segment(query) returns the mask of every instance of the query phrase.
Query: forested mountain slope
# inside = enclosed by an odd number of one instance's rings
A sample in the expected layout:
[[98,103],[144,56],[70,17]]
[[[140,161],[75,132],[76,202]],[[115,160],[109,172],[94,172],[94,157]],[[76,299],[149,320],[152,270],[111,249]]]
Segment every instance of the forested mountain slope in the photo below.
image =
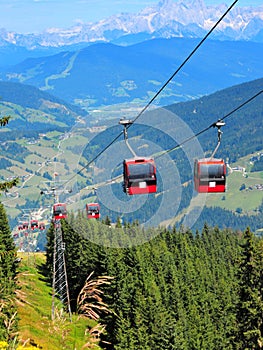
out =
[[[14,254],[15,264],[19,264],[19,279],[20,287],[16,292],[18,315],[12,313],[12,319],[16,324],[16,328],[9,328],[5,322],[9,314],[9,310],[2,308],[0,315],[0,341],[2,346],[23,344],[25,349],[41,348],[45,350],[60,349],[60,344],[91,347],[99,342],[102,349],[126,349],[167,350],[171,349],[188,350],[190,345],[192,349],[205,350],[234,350],[253,349],[260,350],[263,333],[262,327],[262,288],[261,269],[263,262],[263,250],[262,239],[256,238],[249,228],[242,232],[228,229],[222,230],[205,225],[202,230],[194,234],[189,230],[164,229],[158,228],[143,229],[136,223],[112,226],[105,222],[89,220],[80,213],[61,221],[65,252],[65,258],[73,322],[69,322],[69,316],[65,311],[56,313],[55,319],[51,319],[51,292],[54,251],[54,228],[53,224],[47,233],[48,239],[46,257],[25,253],[18,256],[24,260],[20,263]],[[85,309],[89,312],[80,319],[81,311],[77,306],[77,297],[85,284],[89,286],[86,290]],[[10,254],[5,254],[3,244],[7,237],[0,234],[0,253],[1,259],[0,270],[4,271],[5,263],[12,263]],[[5,294],[3,301],[15,302],[13,295]],[[102,281],[104,276],[108,276],[108,283],[96,285],[96,281]],[[2,273],[1,282],[2,288],[8,287]],[[93,288],[99,287],[99,298],[95,298],[97,291]],[[98,314],[96,321],[90,319],[93,314]],[[91,273],[92,279],[86,280]],[[87,335],[83,335],[86,326]],[[54,304],[59,305],[59,299]]]
[[[108,43],[96,43],[75,51],[65,51],[51,56],[35,58],[29,58],[20,63],[2,70],[1,79],[7,81],[27,83],[49,92],[72,103],[84,103],[88,106],[97,106],[144,101],[148,100],[158,89],[176,70],[199,43],[201,39],[177,38],[168,39],[154,39],[128,46],[121,46]],[[166,88],[163,94],[155,101],[161,105],[172,103],[176,101],[183,101],[209,94],[226,87],[255,79],[260,78],[262,73],[262,61],[263,43],[239,41],[225,41],[207,40],[191,59]]]
[[[63,104],[59,105],[50,97],[51,105],[48,111],[41,104],[41,97],[48,101],[46,94],[29,86],[30,93],[25,93],[22,107],[18,104],[20,97],[16,100],[16,95],[28,87],[21,84],[15,84],[15,89],[11,89],[12,83],[7,83],[11,90],[16,92],[6,96],[2,104],[4,113],[11,115],[10,125],[1,131],[2,148],[0,163],[2,179],[19,174],[23,182],[27,175],[26,185],[18,189],[19,197],[15,192],[12,198],[5,201],[12,213],[12,228],[19,222],[22,210],[50,205],[47,198],[38,196],[45,181],[52,179],[54,173],[58,168],[62,180],[74,178],[76,192],[65,195],[62,200],[68,201],[70,210],[84,210],[86,202],[94,199],[94,193],[90,189],[84,190],[85,186],[95,187],[117,175],[121,176],[123,159],[131,156],[121,137],[114,150],[110,147],[107,156],[94,163],[101,171],[84,171],[75,176],[79,168],[85,166],[122,131],[118,119],[110,119],[98,128],[99,132],[85,124],[85,116],[80,115],[82,123],[78,123],[78,109]],[[225,120],[226,124],[222,129],[222,141],[217,153],[217,157],[222,157],[229,163],[230,167],[245,166],[247,171],[247,177],[229,172],[227,180],[227,193],[212,196],[217,199],[209,202],[196,227],[202,227],[206,219],[212,225],[216,224],[213,219],[214,213],[208,207],[221,206],[216,215],[222,217],[226,208],[225,219],[218,222],[219,227],[232,227],[244,230],[248,223],[253,222],[253,229],[262,229],[260,210],[262,199],[260,189],[254,189],[254,185],[262,183],[260,167],[256,172],[250,173],[252,166],[250,159],[263,150],[262,141],[263,94],[260,94],[234,113],[233,111],[262,90],[262,78],[223,90],[196,100],[170,105],[163,108],[156,108],[143,114],[129,130],[130,141],[139,156],[154,156],[159,154],[160,149],[164,151],[177,147],[179,140],[184,141],[191,135],[197,134],[219,119],[229,115]],[[169,153],[169,161],[162,161],[162,157],[156,156],[158,183],[158,191],[156,195],[150,195],[145,204],[135,210],[129,207],[128,198],[123,192],[121,182],[111,184],[115,199],[108,197],[109,205],[103,201],[107,187],[100,186],[96,194],[101,206],[101,214],[104,218],[108,215],[114,223],[118,217],[131,222],[137,219],[142,225],[155,215],[154,225],[165,224],[174,224],[174,218],[180,225],[182,216],[186,213],[192,200],[197,194],[193,189],[193,164],[195,156],[195,147],[191,146],[189,151],[183,147]],[[212,127],[193,140],[203,151],[202,156],[211,154],[217,142],[217,131]],[[169,199],[162,202],[163,194],[171,194]],[[37,101],[30,101],[30,96],[36,94]],[[42,133],[50,130],[55,132]],[[120,200],[122,205],[117,207]],[[261,165],[259,160],[256,165]],[[236,201],[231,200],[236,196]]]
[[[222,118],[226,124],[222,128],[221,144],[216,154],[216,158],[223,158],[229,165],[227,181],[227,192],[223,194],[211,194],[209,198],[216,198],[209,202],[207,206],[219,206],[228,210],[225,214],[225,219],[218,222],[219,227],[232,227],[233,222],[240,223],[233,226],[236,227],[241,224],[240,229],[244,230],[247,222],[253,221],[253,228],[257,229],[262,228],[262,219],[258,210],[262,200],[262,191],[255,189],[253,185],[262,183],[262,173],[259,168],[257,173],[250,173],[253,162],[249,159],[260,155],[263,149],[262,139],[263,127],[263,96],[262,92],[263,78],[250,82],[234,86],[196,100],[170,105],[163,108],[151,110],[141,115],[137,122],[129,128],[129,135],[130,143],[138,155],[156,157],[158,183],[158,192],[156,196],[150,195],[145,205],[139,210],[123,214],[122,210],[125,205],[116,212],[112,211],[109,204],[107,209],[102,203],[102,212],[116,221],[117,216],[121,216],[125,220],[138,220],[143,223],[161,208],[165,208],[165,214],[159,218],[160,222],[170,219],[188,209],[190,202],[197,194],[193,189],[193,165],[196,154],[196,146],[201,147],[202,151],[199,158],[211,155],[217,144],[218,137],[216,128],[212,127],[213,123]],[[112,120],[112,126],[95,136],[84,150],[83,155],[87,161],[91,160],[112,141],[121,130],[117,120]],[[120,144],[115,152],[109,152],[109,156],[119,164],[111,176],[121,175],[122,168],[120,165],[123,158],[131,156],[125,145]],[[117,203],[120,199],[126,206],[127,196],[123,194],[120,184],[112,184]],[[217,223],[210,221],[216,212],[208,214],[210,208],[206,208],[206,215],[202,215],[202,222],[198,222],[198,227],[203,226],[207,214],[207,220],[213,225]],[[106,158],[103,164],[106,169],[104,179],[109,180],[112,172],[112,164],[107,168]],[[157,147],[165,152],[177,147],[175,151],[170,152],[166,163],[161,162],[163,156]],[[171,197],[161,203],[164,186],[171,193]],[[245,169],[246,174],[231,171],[232,167],[236,168]],[[104,194],[107,188],[103,187],[98,190],[98,197]],[[180,198],[180,204],[178,208],[171,203],[175,203],[175,198]],[[100,183],[101,177],[94,175],[94,183]],[[241,207],[243,211],[241,217],[236,210]],[[177,172],[178,171],[180,178],[175,186]],[[222,209],[217,213],[220,217],[224,216]],[[189,137],[194,143],[188,142],[184,143]],[[236,196],[236,203],[232,202]],[[230,207],[228,201],[232,201]],[[179,147],[182,141],[183,146]],[[246,189],[243,193],[241,189]],[[252,213],[254,217],[249,217]]]
[[[263,126],[262,122],[263,116],[263,95],[262,90],[263,82],[263,78],[241,84],[232,86],[196,100],[183,103],[173,104],[166,107],[185,121],[191,128],[196,133],[209,126],[217,120],[225,117],[226,126],[222,128],[223,133],[222,140],[222,147],[219,148],[218,153],[219,157],[229,158],[230,162],[233,162],[240,157],[262,149],[263,144],[262,139]],[[217,140],[212,136],[217,132],[212,129],[210,131],[198,137],[205,150],[212,150]],[[256,95],[257,97],[235,112],[235,109]]]
[[20,83],[6,82],[0,81],[0,106],[2,115],[10,115],[9,125],[1,131],[1,141],[20,140],[24,137],[29,138],[37,138],[40,133],[44,134],[46,132],[53,130],[57,130],[61,132],[67,130],[74,125],[78,117],[82,117],[87,116],[87,112],[77,106],[71,104],[56,97],[49,93],[40,90],[33,86]]
[[[110,343],[101,344],[104,349],[175,349],[186,350],[190,348],[203,350],[236,349],[252,348],[259,349],[258,345],[262,336],[261,320],[262,310],[262,282],[259,278],[262,261],[262,240],[256,239],[248,228],[242,235],[229,230],[222,230],[205,225],[202,231],[194,235],[188,230],[177,230],[153,229],[143,230],[136,224],[113,227],[86,218],[79,214],[74,218],[70,216],[68,223],[62,222],[63,235],[66,245],[65,255],[67,263],[68,279],[73,310],[76,304],[76,297],[88,274],[94,270],[94,276],[110,276],[114,278],[110,284],[103,288],[105,301],[112,313],[101,313],[100,322],[106,325],[107,334],[102,338]],[[52,227],[48,234],[47,259],[47,269],[52,269],[53,235]],[[250,297],[250,307],[245,302]],[[254,262],[250,266],[252,254]],[[246,292],[250,288],[250,296]]]
[[[8,82],[0,81],[0,95],[1,111],[2,113],[6,111],[9,105],[17,106],[17,110],[13,106],[13,112],[9,114],[15,115],[19,108],[35,110],[36,112],[41,113],[51,114],[55,116],[56,120],[64,123],[69,126],[75,121],[76,116],[81,115],[86,115],[85,111],[78,107],[60,99],[49,93],[40,90],[34,86],[20,83]],[[12,122],[15,121],[11,119],[8,126],[12,129],[16,127],[17,129],[23,125],[18,125]],[[33,124],[30,128],[34,128]],[[48,116],[46,119],[48,123]]]

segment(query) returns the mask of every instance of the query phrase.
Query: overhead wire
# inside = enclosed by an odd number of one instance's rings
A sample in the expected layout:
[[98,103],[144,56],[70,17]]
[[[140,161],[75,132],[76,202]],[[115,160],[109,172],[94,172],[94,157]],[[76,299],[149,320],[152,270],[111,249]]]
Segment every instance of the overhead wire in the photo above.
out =
[[[216,127],[216,125],[218,121],[222,121],[227,118],[229,117],[249,103],[261,94],[263,93],[263,90],[261,90],[235,108],[231,111],[221,118],[195,134],[181,142],[181,143],[170,149],[159,152],[150,156],[154,158],[155,159],[157,159],[164,155],[169,153],[181,147],[188,142],[196,138],[213,127]],[[110,180],[105,181],[99,184],[97,184],[83,188],[83,190],[93,190],[95,186],[97,188],[102,187],[118,180],[122,177],[122,175],[118,175]]]
[[[150,100],[143,108],[134,119],[132,124],[131,122],[131,124],[127,126],[127,129],[132,126],[134,122],[138,120],[138,119],[149,107],[158,96],[178,73],[190,59],[199,48],[207,39],[228,13],[229,13],[239,0],[235,0],[223,14],[208,32],[204,37],[196,46],[181,64],[165,83],[162,86],[155,94]],[[83,170],[87,168],[113,144],[123,135],[123,131],[120,133],[106,146],[92,159],[84,166],[69,179],[66,182],[66,184],[73,180],[74,178],[80,174]]]
[[134,122],[139,118],[152,103],[165,88],[175,76],[183,67],[190,59],[199,48],[210,35],[223,19],[231,10],[239,0],[235,0],[231,5],[220,18],[209,31],[204,37],[192,51],[171,76],[156,93],[141,111],[133,121]]
[[261,90],[245,101],[237,107],[228,113],[223,117],[213,123],[207,127],[181,142],[181,143],[170,149],[159,153],[155,156],[155,160],[156,159],[177,149],[181,147],[186,143],[191,141],[192,139],[196,138],[213,127],[216,127],[216,123],[219,121],[222,121],[234,114],[235,112],[239,110],[247,104],[249,103],[257,97],[262,93],[263,93],[263,90]]

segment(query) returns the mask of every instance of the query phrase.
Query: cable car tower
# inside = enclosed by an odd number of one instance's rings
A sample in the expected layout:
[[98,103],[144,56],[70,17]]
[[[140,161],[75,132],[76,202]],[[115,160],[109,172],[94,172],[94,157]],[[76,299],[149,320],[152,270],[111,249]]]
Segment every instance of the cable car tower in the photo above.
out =
[[[65,254],[65,243],[63,240],[63,235],[61,227],[61,220],[54,216],[54,208],[59,201],[59,194],[66,192],[63,189],[59,190],[57,186],[52,186],[51,190],[47,191],[41,191],[41,194],[50,194],[54,197],[55,201],[53,208],[52,216],[52,220],[54,224],[54,235],[53,258],[53,266],[52,297],[52,320],[56,319],[56,310],[58,309],[67,310],[71,322],[72,316],[70,302],[69,289],[68,285],[66,267]],[[58,297],[61,303],[56,303]],[[66,214],[62,217],[65,218]]]

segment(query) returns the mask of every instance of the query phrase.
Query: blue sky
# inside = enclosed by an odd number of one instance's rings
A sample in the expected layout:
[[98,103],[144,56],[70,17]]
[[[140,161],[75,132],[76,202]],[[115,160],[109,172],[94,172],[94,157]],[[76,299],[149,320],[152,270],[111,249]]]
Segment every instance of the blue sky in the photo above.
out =
[[[67,29],[75,24],[79,21],[84,22],[95,22],[99,20],[121,12],[129,12],[134,13],[138,12],[144,8],[158,3],[158,0],[0,0],[0,28],[4,28],[9,31],[14,31],[20,33],[32,33],[41,32],[48,28],[54,27]],[[263,0],[241,0],[234,6],[258,6],[263,4]],[[225,3],[229,6],[235,0],[204,0],[207,5]]]

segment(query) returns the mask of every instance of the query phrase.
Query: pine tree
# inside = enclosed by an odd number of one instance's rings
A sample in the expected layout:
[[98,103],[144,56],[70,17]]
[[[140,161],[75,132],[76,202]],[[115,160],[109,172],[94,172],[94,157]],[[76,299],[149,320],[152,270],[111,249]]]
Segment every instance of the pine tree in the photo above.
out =
[[[2,183],[0,183],[0,191],[8,192],[8,190],[17,185],[20,179],[16,178],[10,181],[6,181]],[[0,126],[6,126],[8,123],[10,119],[10,116],[5,116],[1,118],[0,119]]]
[[117,217],[116,224],[116,228],[122,228],[121,218],[119,217]]
[[248,227],[244,234],[244,242],[242,246],[242,254],[239,266],[239,299],[237,313],[238,336],[236,340],[238,345],[238,349],[247,350],[257,350],[263,348],[263,335],[262,331],[263,309],[262,280],[262,246],[256,244],[255,238]]
[[0,126],[6,126],[8,123],[10,119],[10,116],[5,116],[1,118],[0,119]]
[[106,225],[110,226],[111,225],[111,221],[109,216],[106,216],[105,220],[103,221],[102,222]]
[[11,235],[11,231],[8,222],[6,213],[3,205],[0,202],[0,340],[10,341],[14,335],[17,328],[17,322],[15,300],[15,290],[17,289],[16,278],[16,269],[17,265],[15,244]]

